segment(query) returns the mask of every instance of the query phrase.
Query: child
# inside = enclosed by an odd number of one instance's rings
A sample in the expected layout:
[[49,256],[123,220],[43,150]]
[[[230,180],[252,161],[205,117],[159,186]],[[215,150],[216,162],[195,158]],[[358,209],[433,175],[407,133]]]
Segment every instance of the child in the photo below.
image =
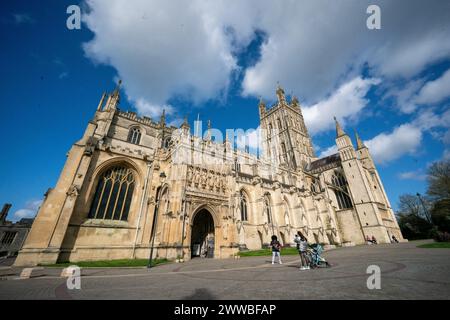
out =
[[272,248],[272,264],[276,263],[275,262],[275,258],[277,255],[279,263],[280,264],[282,264],[280,253],[281,245],[276,236],[274,234],[271,238],[272,240],[270,244]]

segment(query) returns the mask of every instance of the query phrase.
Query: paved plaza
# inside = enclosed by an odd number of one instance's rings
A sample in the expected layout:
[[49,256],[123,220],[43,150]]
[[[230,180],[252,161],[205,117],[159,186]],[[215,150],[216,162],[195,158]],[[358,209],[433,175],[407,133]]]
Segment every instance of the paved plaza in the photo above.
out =
[[[427,241],[397,244],[364,246],[341,248],[325,252],[324,257],[332,264],[330,268],[300,271],[298,267],[299,261],[298,256],[283,256],[283,265],[270,265],[270,257],[250,257],[238,259],[194,259],[186,263],[162,265],[152,269],[138,268],[82,269],[81,290],[67,290],[66,279],[58,277],[61,270],[48,268],[40,271],[40,275],[31,279],[19,280],[17,276],[21,269],[0,268],[0,299],[260,299],[450,299],[450,249],[424,249],[415,247]],[[381,289],[368,290],[367,285],[367,269],[368,265],[378,265],[381,269]]]

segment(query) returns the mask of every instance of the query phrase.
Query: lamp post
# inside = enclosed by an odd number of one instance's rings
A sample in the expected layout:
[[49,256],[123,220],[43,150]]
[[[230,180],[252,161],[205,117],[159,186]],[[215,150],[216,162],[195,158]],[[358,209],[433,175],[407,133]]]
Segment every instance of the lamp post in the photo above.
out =
[[155,211],[154,212],[152,227],[152,238],[150,254],[149,261],[147,268],[151,268],[152,266],[152,260],[153,254],[154,244],[156,233],[155,227],[157,227],[157,217],[159,209],[160,196],[162,187],[165,180],[166,176],[164,172],[161,172],[159,178],[160,176],[160,185],[157,190],[156,199]]
[[424,211],[426,217],[428,221],[428,222],[432,224],[432,221],[427,208],[426,207],[424,203],[420,193],[418,193],[416,194],[420,201]]

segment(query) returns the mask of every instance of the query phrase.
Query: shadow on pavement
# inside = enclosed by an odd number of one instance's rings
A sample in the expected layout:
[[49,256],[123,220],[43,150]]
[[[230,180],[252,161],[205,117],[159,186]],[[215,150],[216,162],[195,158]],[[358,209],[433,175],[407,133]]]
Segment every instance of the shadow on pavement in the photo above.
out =
[[215,300],[217,299],[208,289],[204,288],[199,288],[201,289],[196,289],[194,293],[181,299],[182,300]]

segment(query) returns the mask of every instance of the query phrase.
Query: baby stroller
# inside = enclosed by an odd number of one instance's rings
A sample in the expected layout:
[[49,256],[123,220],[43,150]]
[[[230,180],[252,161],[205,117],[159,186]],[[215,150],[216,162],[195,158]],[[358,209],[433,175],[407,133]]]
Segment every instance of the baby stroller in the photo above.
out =
[[312,268],[325,267],[330,267],[330,265],[322,256],[321,258],[321,254],[323,251],[323,247],[319,244],[315,244],[310,247],[313,249],[309,249],[308,252],[310,264],[311,269]]

